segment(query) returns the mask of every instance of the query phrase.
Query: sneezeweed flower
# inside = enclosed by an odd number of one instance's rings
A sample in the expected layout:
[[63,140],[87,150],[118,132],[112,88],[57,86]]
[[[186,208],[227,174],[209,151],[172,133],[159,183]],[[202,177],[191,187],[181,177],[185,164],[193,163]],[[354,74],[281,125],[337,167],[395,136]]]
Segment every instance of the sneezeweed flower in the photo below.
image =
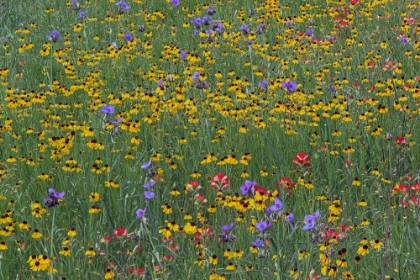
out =
[[54,42],[54,43],[61,39],[61,36],[59,31],[58,30],[54,30],[52,31],[46,36],[47,40]]
[[176,7],[178,7],[180,4],[180,0],[171,0],[170,3],[171,4]]
[[292,81],[288,81],[286,82],[282,82],[282,88],[287,89],[289,93],[290,93],[294,92],[297,88],[297,83]]
[[105,279],[110,279],[114,278],[114,274],[112,270],[111,270],[109,267],[106,271],[104,278]]
[[143,208],[145,209],[137,209],[136,212],[136,219],[137,219],[141,218],[145,215],[146,211],[147,208]]
[[51,188],[47,191],[49,191],[49,197],[44,199],[44,202],[48,209],[55,206],[59,204],[59,198],[60,200],[63,196],[64,198],[65,193],[64,191],[59,193],[57,192],[52,188]]
[[319,216],[320,215],[319,210],[315,213],[311,215],[305,215],[304,220],[304,222],[305,226],[301,229],[304,230],[310,230],[314,228],[315,226],[315,218],[316,220]]

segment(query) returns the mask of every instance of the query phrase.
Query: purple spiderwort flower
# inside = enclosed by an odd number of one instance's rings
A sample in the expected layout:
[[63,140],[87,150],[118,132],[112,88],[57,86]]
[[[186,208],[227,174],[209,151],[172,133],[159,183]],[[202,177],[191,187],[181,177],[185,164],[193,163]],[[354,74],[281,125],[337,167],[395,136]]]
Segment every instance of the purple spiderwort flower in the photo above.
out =
[[288,222],[292,222],[294,219],[294,214],[293,213],[289,213],[286,218],[285,221]]
[[225,232],[231,230],[233,228],[234,224],[234,222],[230,223],[232,224],[226,225],[222,225],[221,230]]
[[404,46],[405,45],[408,43],[408,40],[404,37],[401,38],[401,42]]
[[156,85],[157,86],[159,87],[163,85],[164,82],[163,79],[160,79]]
[[249,40],[245,42],[246,45],[251,46],[253,43],[253,41],[251,40]]
[[314,31],[315,33],[314,29],[307,29],[305,33],[305,34],[310,36],[314,36]]
[[178,7],[180,4],[180,0],[171,0],[170,3],[171,4],[176,7]]
[[111,46],[112,46],[116,49],[118,49],[117,43],[114,41],[115,42],[111,42]]
[[142,170],[146,169],[151,165],[152,161],[153,160],[149,160],[149,161],[144,163],[141,165],[141,169],[144,169]]
[[101,109],[99,111],[99,112],[104,113],[107,115],[110,115],[114,113],[114,111],[115,107],[112,105],[108,105],[101,107]]
[[262,241],[259,237],[255,242],[250,242],[250,244],[256,247],[258,247],[264,244],[263,239]]
[[117,124],[122,122],[122,118],[118,118],[120,119],[117,119],[109,121],[109,122],[115,126],[116,124],[117,126]]
[[268,81],[265,79],[259,83],[258,86],[259,87],[266,87],[268,85]]
[[126,33],[124,37],[126,41],[127,42],[131,41],[133,39],[133,35],[130,33]]
[[121,0],[122,1],[120,1],[115,4],[119,9],[119,13],[123,13],[124,11],[128,11],[130,8],[127,4],[126,2]]
[[185,59],[186,57],[186,52],[185,51],[181,49],[180,52],[179,58],[181,59]]
[[47,40],[49,40],[55,43],[56,42],[61,39],[61,36],[59,31],[57,30],[53,30],[47,35],[46,36]]
[[136,212],[136,219],[138,219],[144,216],[146,212],[147,207],[143,209],[137,209]]
[[192,79],[194,80],[199,78],[200,76],[200,72],[196,72],[192,75]]
[[282,210],[283,206],[283,204],[281,200],[277,198],[275,198],[274,203],[270,208],[271,211],[276,212]]
[[155,197],[155,193],[152,191],[144,191],[144,196],[146,199],[150,199],[149,200],[154,198]]
[[59,199],[63,198],[65,194],[64,190],[63,192],[57,192],[55,189],[51,188],[50,188],[48,189],[49,195],[48,197],[44,199],[44,204],[49,208],[53,207],[59,204],[58,199]]
[[79,14],[79,18],[81,19],[85,17],[86,15],[85,11],[81,11]]
[[216,12],[214,8],[214,6],[211,6],[207,9],[206,14],[212,16],[210,15],[214,15]]
[[210,23],[211,17],[207,15],[203,17],[202,22],[204,25],[210,25]]
[[295,91],[297,87],[297,83],[292,81],[287,81],[289,82],[283,82],[282,84],[282,88],[288,89],[288,92],[293,92]]
[[248,180],[246,180],[244,184],[244,185],[241,186],[240,189],[242,193],[242,195],[248,195],[252,188],[253,187],[257,184],[256,181],[252,181],[252,182]]
[[304,220],[305,226],[303,226],[302,230],[309,230],[314,228],[315,224],[315,218],[316,220],[319,216],[320,215],[319,210],[317,212],[311,215],[305,215]]
[[157,183],[153,180],[150,181],[145,183],[143,186],[145,188],[153,187],[153,186]]
[[331,93],[335,92],[335,90],[334,86],[330,86],[329,91]]
[[271,222],[267,221],[260,221],[255,224],[255,226],[258,230],[258,231],[262,232],[264,231],[271,226]]

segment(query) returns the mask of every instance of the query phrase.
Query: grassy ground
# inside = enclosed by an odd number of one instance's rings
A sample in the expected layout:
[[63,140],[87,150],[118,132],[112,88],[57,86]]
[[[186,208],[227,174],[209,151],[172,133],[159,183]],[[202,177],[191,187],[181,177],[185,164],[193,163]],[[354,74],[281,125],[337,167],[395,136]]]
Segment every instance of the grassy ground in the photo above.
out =
[[0,275],[2,279],[317,279],[406,279],[418,276],[419,205],[420,176],[419,167],[420,31],[419,4],[414,1],[262,1],[49,1],[1,1],[0,52],[0,182],[1,186]]

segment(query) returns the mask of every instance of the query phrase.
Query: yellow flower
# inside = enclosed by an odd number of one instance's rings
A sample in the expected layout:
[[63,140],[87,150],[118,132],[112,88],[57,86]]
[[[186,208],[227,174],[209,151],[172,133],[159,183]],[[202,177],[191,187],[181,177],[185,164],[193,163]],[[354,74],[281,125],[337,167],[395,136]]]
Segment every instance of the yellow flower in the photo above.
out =
[[237,259],[241,259],[244,253],[242,250],[236,250],[233,254],[234,258]]
[[1,241],[0,244],[0,250],[7,250],[8,248],[8,247],[5,242],[6,241]]
[[42,234],[37,230],[39,229],[34,229],[34,231],[32,235],[32,238],[37,239],[41,238],[42,236]]
[[226,268],[226,270],[231,271],[235,270],[236,269],[236,265],[232,263],[229,263]]
[[195,233],[197,230],[197,228],[194,222],[188,222],[184,227],[184,231],[188,234],[195,234]]
[[348,266],[346,259],[342,259],[340,260],[336,260],[336,262],[337,266],[346,267]]
[[173,196],[177,196],[180,195],[180,192],[176,189],[175,188],[169,193]]
[[114,278],[114,274],[111,269],[108,268],[106,271],[106,273],[104,277],[106,279],[110,279]]
[[233,257],[233,253],[230,249],[226,249],[223,256],[229,259],[231,259]]
[[95,192],[92,192],[89,197],[89,201],[92,202],[98,202],[100,198],[100,197],[99,193]]
[[372,240],[371,239],[370,244],[373,248],[377,249],[381,248],[381,247],[383,243],[380,241],[376,239],[377,240]]
[[77,234],[74,228],[71,228],[68,232],[68,236],[71,237],[73,237],[77,235]]
[[159,234],[160,233],[165,237],[163,238],[168,238],[172,236],[170,229],[170,227],[168,226],[166,227],[165,227],[159,230]]
[[64,249],[60,251],[59,254],[65,256],[71,256],[71,252],[67,246],[63,248]]
[[96,255],[96,253],[92,247],[88,249],[85,253],[86,256],[91,257],[95,257]]
[[359,246],[357,253],[363,256],[367,255],[369,252],[369,250],[368,245],[364,245],[360,247]]
[[217,265],[218,261],[217,255],[213,255],[209,258],[209,262],[214,265]]
[[161,206],[161,209],[162,207],[164,213],[167,214],[171,214],[172,212],[172,207],[166,203],[166,204]]

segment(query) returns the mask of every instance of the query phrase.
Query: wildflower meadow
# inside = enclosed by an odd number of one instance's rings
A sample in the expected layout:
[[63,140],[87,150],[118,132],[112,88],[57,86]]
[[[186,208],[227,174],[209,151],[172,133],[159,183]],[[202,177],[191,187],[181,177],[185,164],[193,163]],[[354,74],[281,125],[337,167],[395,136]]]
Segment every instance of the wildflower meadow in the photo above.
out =
[[0,0],[0,215],[0,279],[335,279],[418,279],[420,271],[420,135],[420,3],[412,0],[320,0],[304,1],[258,0],[252,1],[120,0]]

